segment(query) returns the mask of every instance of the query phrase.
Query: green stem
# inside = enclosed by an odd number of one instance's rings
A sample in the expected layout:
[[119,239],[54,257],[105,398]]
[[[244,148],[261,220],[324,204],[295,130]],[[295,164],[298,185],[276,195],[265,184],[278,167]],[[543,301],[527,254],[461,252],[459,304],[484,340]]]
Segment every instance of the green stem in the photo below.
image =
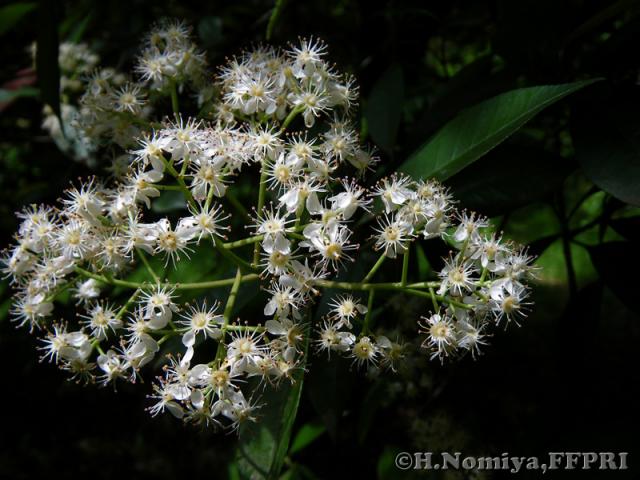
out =
[[[119,286],[136,289],[145,290],[156,288],[158,284],[131,282],[113,278],[109,279],[103,276],[86,270],[79,267],[75,267],[76,273],[88,278],[92,278],[105,284],[109,284]],[[161,287],[168,288],[174,288],[178,290],[203,289],[210,289],[232,285],[236,278],[227,278],[218,280],[187,283],[172,283],[168,282],[160,284]],[[260,278],[258,274],[253,273],[242,276],[242,282],[248,282],[256,281]]]
[[167,185],[153,184],[152,186],[157,189],[159,190],[172,191],[182,191],[182,187],[178,185]]
[[401,278],[401,283],[404,287],[407,283],[409,264],[410,248],[407,248],[403,255],[403,262]]
[[172,81],[170,87],[171,100],[172,108],[174,114],[177,117],[180,112],[179,107],[178,95],[177,90],[177,86],[175,81]]
[[[267,162],[263,159],[261,166],[260,180],[258,196],[257,213],[258,216],[262,215],[262,211],[264,206],[266,193],[267,179]],[[257,242],[254,248],[253,261],[253,265],[257,266],[260,259],[260,246]]]
[[382,264],[386,258],[385,254],[383,253],[376,262],[373,266],[369,272],[364,278],[362,282],[363,283],[368,283],[369,281],[375,274]]
[[231,189],[227,189],[226,193],[226,197],[230,204],[246,219],[252,219],[245,207],[232,192]]
[[215,357],[216,360],[221,359],[224,354],[225,349],[224,342],[225,333],[228,327],[239,288],[242,282],[242,274],[240,269],[238,267],[227,301],[223,314],[222,337],[218,340],[218,344]]
[[363,282],[345,282],[325,280],[316,280],[312,282],[312,284],[319,287],[346,290],[367,291],[375,289],[376,290],[395,290],[402,291],[406,288],[416,289],[425,288],[431,288],[440,286],[440,282],[420,282],[409,284],[407,284],[404,288],[400,282],[367,283]]
[[373,307],[373,302],[375,294],[375,290],[371,289],[369,292],[367,307],[367,314],[366,312],[363,325],[362,334],[365,335],[369,332],[370,321],[371,319]]
[[161,155],[160,158],[164,165],[166,170],[177,180],[180,189],[183,193],[185,197],[194,209],[196,209],[197,205],[193,196],[191,192],[184,181],[183,177],[177,172],[171,163],[165,157]]
[[88,278],[92,278],[103,283],[118,286],[137,289],[138,288],[142,288],[144,284],[139,283],[135,282],[131,282],[113,278],[108,278],[105,276],[94,273],[77,266],[73,268],[77,273],[83,276]]
[[156,283],[160,284],[160,279],[155,272],[151,266],[145,254],[140,248],[136,248],[136,251],[138,255],[148,272]]
[[130,306],[136,299],[140,292],[140,289],[136,289],[134,292],[127,301],[120,309],[117,313],[116,315],[116,319],[121,319],[124,314],[128,309]]
[[225,249],[232,249],[262,241],[264,238],[264,234],[253,236],[247,238],[231,242],[224,243],[223,245]]
[[231,324],[232,325],[227,325],[225,328],[226,331],[250,331],[263,332],[267,329],[263,326],[240,325],[235,325]]
[[281,127],[281,132],[283,132],[295,118],[298,114],[304,110],[304,106],[299,105],[292,110],[285,119]]
[[305,202],[301,201],[299,206],[297,208],[295,214],[295,219],[294,228],[298,228],[300,225],[302,218],[303,212],[304,214]]
[[223,256],[227,258],[234,263],[240,268],[249,271],[254,271],[258,268],[238,256],[228,249],[226,249],[223,242],[215,236],[214,240],[216,248],[221,254]]
[[460,308],[467,309],[473,309],[473,305],[466,304],[453,300],[448,297],[439,295],[435,295],[431,292],[425,292],[420,290],[406,289],[405,288],[404,292],[412,295],[424,297],[434,299],[434,298],[438,300]]
[[[199,289],[208,289],[215,288],[232,285],[235,281],[235,278],[230,278],[226,279],[216,280],[211,281],[188,283],[179,283],[175,285],[176,290]],[[248,274],[242,276],[241,279],[242,282],[251,282],[259,280],[259,274]]]
[[239,288],[242,282],[242,273],[240,269],[237,269],[236,275],[224,310],[223,315],[224,321],[222,329],[224,329],[228,326],[235,302]]
[[284,6],[285,0],[276,0],[274,7],[268,22],[266,34],[266,39],[267,41],[271,40],[272,35],[277,21]]
[[436,296],[435,292],[433,288],[429,288],[429,293],[431,297],[432,301],[432,304],[434,308],[434,313],[437,313],[439,310],[439,305],[437,302]]

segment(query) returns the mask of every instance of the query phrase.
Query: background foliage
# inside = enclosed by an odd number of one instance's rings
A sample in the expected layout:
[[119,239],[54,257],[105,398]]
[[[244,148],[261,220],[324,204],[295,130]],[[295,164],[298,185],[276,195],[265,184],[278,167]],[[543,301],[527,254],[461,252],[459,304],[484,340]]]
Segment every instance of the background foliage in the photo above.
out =
[[[396,379],[363,379],[337,358],[326,366],[311,358],[290,445],[260,443],[285,450],[285,478],[369,477],[401,478],[392,461],[396,451],[461,451],[469,455],[542,455],[549,451],[630,451],[632,469],[637,435],[639,310],[635,292],[640,264],[640,179],[639,60],[632,47],[640,40],[640,3],[635,1],[542,0],[453,2],[314,0],[278,0],[279,15],[273,15],[273,1],[215,2],[156,2],[132,1],[6,4],[0,11],[3,58],[0,74],[0,235],[5,246],[16,228],[15,210],[28,203],[54,201],[73,178],[94,173],[62,155],[40,128],[42,101],[55,102],[58,86],[54,60],[57,39],[87,42],[101,54],[104,63],[128,69],[144,31],[165,15],[188,20],[214,66],[246,45],[264,40],[268,25],[274,43],[282,43],[304,34],[324,38],[336,63],[357,76],[363,99],[359,117],[362,135],[377,145],[385,160],[376,177],[400,170],[443,178],[463,205],[491,216],[506,236],[530,244],[544,272],[534,290],[536,306],[524,325],[494,337],[483,358],[442,366],[425,359],[402,370]],[[236,438],[183,427],[170,418],[148,419],[144,389],[123,387],[116,396],[108,389],[83,388],[67,382],[53,366],[37,363],[33,338],[15,330],[6,317],[12,292],[2,283],[0,346],[4,367],[0,476],[30,479],[54,470],[62,474],[109,478],[126,471],[131,478],[191,476],[218,478],[243,476],[252,457],[236,454]],[[424,309],[423,301],[391,298],[377,314],[379,321],[412,322]],[[416,277],[446,252],[433,250],[412,255]],[[27,49],[36,38],[44,46],[38,58],[38,82]],[[240,296],[249,303],[255,292],[243,291]],[[251,195],[251,185],[246,184],[240,198]]]

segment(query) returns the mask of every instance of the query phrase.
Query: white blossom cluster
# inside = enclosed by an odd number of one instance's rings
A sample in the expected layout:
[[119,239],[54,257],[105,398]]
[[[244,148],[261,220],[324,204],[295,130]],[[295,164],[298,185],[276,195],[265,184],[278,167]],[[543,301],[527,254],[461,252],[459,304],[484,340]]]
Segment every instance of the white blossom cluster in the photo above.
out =
[[61,116],[64,132],[57,117],[50,107],[46,107],[43,128],[47,130],[61,150],[76,159],[94,167],[98,164],[100,149],[108,148],[108,157],[119,156],[135,145],[137,139],[150,125],[149,117],[157,110],[157,103],[166,102],[172,88],[181,93],[188,91],[196,96],[200,105],[204,98],[210,99],[213,92],[213,83],[207,80],[207,65],[204,53],[198,49],[192,38],[191,29],[182,22],[166,20],[159,23],[147,36],[133,76],[121,73],[112,68],[97,68],[99,56],[91,51],[87,45],[64,42],[60,45],[59,62],[61,73]]
[[[64,125],[71,125],[75,120],[78,114],[78,106],[75,98],[84,90],[84,80],[96,67],[100,60],[99,56],[89,48],[87,44],[81,43],[62,42],[59,46],[58,61],[60,72],[60,116]],[[95,150],[89,138],[84,135],[82,131],[76,128],[66,128],[63,133],[59,118],[47,104],[44,109],[44,116],[42,128],[46,130],[61,150],[76,160],[88,161],[92,156]],[[31,49],[32,56],[35,63],[36,44],[34,43]]]
[[[96,129],[105,121],[110,133],[92,131],[91,135],[107,137],[125,149],[111,182],[90,179],[67,191],[58,208],[31,205],[18,215],[21,222],[15,242],[3,258],[3,270],[18,289],[12,315],[17,324],[43,334],[42,357],[57,363],[76,378],[108,384],[139,379],[141,368],[166,353],[169,359],[153,388],[151,414],[167,411],[186,421],[236,428],[244,421],[256,419],[258,388],[296,380],[304,367],[310,336],[317,350],[344,355],[370,371],[395,370],[407,352],[402,340],[391,341],[373,321],[374,292],[383,296],[385,290],[428,298],[433,309],[412,331],[427,334],[423,344],[435,359],[480,350],[490,327],[522,318],[527,302],[527,280],[533,275],[530,256],[491,233],[486,219],[456,210],[446,188],[434,181],[415,181],[405,175],[391,175],[369,190],[358,181],[380,160],[361,144],[351,120],[358,94],[351,78],[335,71],[326,61],[326,46],[318,40],[303,40],[285,51],[263,46],[228,61],[215,79],[217,96],[211,98],[215,120],[182,116],[176,108],[181,84],[205,82],[205,59],[190,41],[188,29],[178,23],[164,23],[151,33],[136,67],[142,79],[134,84],[105,69],[93,75],[81,100]],[[151,257],[159,257],[166,270],[187,262],[195,248],[238,268],[234,278],[216,278],[197,283],[165,281]],[[433,278],[418,282],[407,281],[411,243],[440,237],[456,250]],[[231,207],[235,216],[249,216],[230,191],[242,175],[259,173],[257,207],[246,223],[250,236],[229,242]],[[242,285],[258,281],[266,298],[262,318],[238,320],[234,307]],[[346,282],[338,278],[359,255],[358,240],[367,242],[381,256],[362,281]],[[171,100],[175,115],[158,125],[148,120],[144,101],[153,90]],[[150,207],[166,191],[182,193],[187,207],[179,218],[159,217]],[[329,313],[314,327],[310,311],[323,289],[350,291],[329,300]],[[204,299],[189,304],[182,297],[187,290],[230,289],[224,305]],[[384,261],[403,258],[402,280],[379,282],[374,277]],[[78,307],[77,319],[57,320],[54,305],[70,294]],[[106,122],[105,112],[117,112],[118,125]],[[133,270],[147,276],[141,283],[129,279]],[[367,227],[367,218],[377,218],[377,227]],[[302,131],[289,132],[289,127],[299,124]]]

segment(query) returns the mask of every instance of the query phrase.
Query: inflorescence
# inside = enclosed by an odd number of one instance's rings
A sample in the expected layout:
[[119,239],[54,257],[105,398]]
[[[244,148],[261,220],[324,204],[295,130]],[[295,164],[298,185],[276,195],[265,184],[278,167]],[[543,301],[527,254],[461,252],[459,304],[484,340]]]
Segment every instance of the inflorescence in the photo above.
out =
[[[478,354],[485,345],[491,328],[523,319],[527,310],[528,284],[534,273],[526,251],[494,234],[486,218],[456,209],[450,194],[439,182],[394,174],[366,189],[362,181],[380,160],[371,149],[362,147],[351,119],[359,96],[354,80],[326,62],[326,45],[313,38],[286,49],[261,46],[228,60],[211,81],[205,57],[191,39],[189,30],[183,23],[163,22],[149,34],[135,68],[136,80],[110,69],[93,70],[98,58],[84,47],[63,47],[62,54],[79,58],[63,60],[70,79],[84,78],[84,84],[62,82],[78,94],[68,126],[87,153],[105,151],[115,160],[110,180],[89,179],[68,190],[58,207],[32,205],[17,215],[21,221],[15,243],[5,255],[3,269],[18,291],[11,315],[17,324],[42,335],[41,353],[76,378],[106,384],[137,381],[142,367],[156,359],[169,338],[179,338],[153,387],[151,414],[167,411],[188,421],[235,428],[245,420],[255,420],[258,405],[246,379],[255,377],[261,387],[294,380],[304,365],[309,338],[317,351],[343,355],[368,371],[395,370],[406,354],[405,345],[373,328],[374,294],[383,290],[426,298],[430,307],[413,329],[433,360]],[[165,281],[165,272],[188,260],[193,248],[205,248],[236,268],[235,276],[192,283]],[[250,236],[230,242],[229,214],[221,201],[237,206],[232,187],[241,174],[260,171],[257,205],[247,224]],[[413,241],[439,238],[453,250],[431,281],[408,282],[409,254]],[[268,296],[263,319],[234,319],[234,307],[241,285],[257,281]],[[368,242],[379,258],[360,282],[341,281],[336,276],[358,257],[357,229],[367,230]],[[183,194],[187,209],[179,219],[157,218],[150,206],[165,190]],[[53,306],[68,291],[80,309],[76,320],[58,320]],[[375,282],[376,273],[386,259],[402,262],[402,278],[393,282]],[[310,311],[324,289],[342,291],[327,302],[329,313],[312,326]],[[228,289],[227,301],[182,301],[185,292]],[[179,100],[189,94],[200,110],[198,117],[181,117]],[[170,102],[174,117],[157,122],[157,114]],[[133,282],[127,275],[140,265],[147,279]],[[164,273],[156,272],[149,257],[161,257]],[[303,130],[293,133],[287,130],[299,116]],[[251,251],[248,259],[235,252]],[[376,227],[362,220],[375,219]]]

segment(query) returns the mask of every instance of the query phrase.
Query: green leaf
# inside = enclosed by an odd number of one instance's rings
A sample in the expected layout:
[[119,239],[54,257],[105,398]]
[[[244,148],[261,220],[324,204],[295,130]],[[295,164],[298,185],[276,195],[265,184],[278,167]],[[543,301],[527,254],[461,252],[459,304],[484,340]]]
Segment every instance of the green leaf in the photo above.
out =
[[268,479],[277,478],[282,468],[289,446],[291,435],[301,396],[309,342],[309,324],[307,324],[307,331],[305,336],[303,360],[294,376],[295,384],[284,383],[277,388],[267,390],[261,399],[265,404],[261,410],[258,422],[246,424],[241,427],[236,457],[239,472],[242,478],[261,479]]
[[637,300],[636,284],[628,279],[628,275],[622,275],[621,270],[623,269],[628,272],[637,272],[640,267],[640,258],[637,254],[637,248],[632,242],[619,241],[604,243],[588,248],[594,266],[597,271],[604,282],[625,305],[634,311],[640,313],[640,307]]
[[291,455],[303,449],[309,445],[327,431],[324,425],[308,423],[302,426],[294,438],[288,453]]
[[26,97],[34,97],[38,96],[40,92],[37,88],[31,87],[24,87],[14,90],[0,89],[0,103],[8,102],[13,100],[17,98]]
[[285,5],[285,0],[275,0],[275,4],[269,19],[266,32],[266,40],[270,41],[273,35],[274,30],[280,16]]
[[36,67],[38,83],[41,94],[41,100],[51,108],[58,117],[62,126],[60,115],[60,73],[58,61],[58,39],[56,2],[40,0],[38,10],[38,25],[36,39],[37,44],[36,55]]
[[200,20],[197,29],[198,35],[204,47],[210,49],[220,44],[224,38],[223,33],[223,22],[222,18],[215,16],[206,16]]
[[391,152],[394,148],[398,130],[402,116],[404,96],[404,81],[402,67],[398,64],[392,64],[383,74],[374,85],[365,108],[365,115],[370,135],[374,142],[387,153]]
[[75,25],[68,36],[67,41],[74,43],[78,43],[82,38],[89,24],[93,17],[93,13],[91,12],[85,16],[82,20]]
[[630,217],[611,219],[609,222],[612,228],[619,234],[625,238],[632,241],[640,241],[640,216],[633,216],[635,217]]
[[[543,199],[562,186],[562,182],[575,166],[561,157],[544,150],[504,144],[500,146],[480,160],[452,177],[447,182],[455,197],[463,207],[478,211],[489,216],[501,214]],[[523,188],[523,182],[536,187],[534,188]]]
[[400,170],[412,176],[425,178],[432,177],[442,180],[449,178],[476,160],[506,139],[542,110],[565,97],[599,80],[595,79],[565,84],[530,87],[513,90],[484,101],[464,111],[448,123],[402,165]]
[[574,133],[576,156],[586,175],[595,184],[621,201],[635,205],[640,205],[640,121],[634,108],[634,101],[638,99],[637,95],[625,96],[615,100],[605,100],[601,106],[580,114],[579,123]]
[[0,8],[0,35],[4,34],[16,25],[25,15],[34,10],[37,5],[35,2],[26,2],[22,3],[13,3]]

